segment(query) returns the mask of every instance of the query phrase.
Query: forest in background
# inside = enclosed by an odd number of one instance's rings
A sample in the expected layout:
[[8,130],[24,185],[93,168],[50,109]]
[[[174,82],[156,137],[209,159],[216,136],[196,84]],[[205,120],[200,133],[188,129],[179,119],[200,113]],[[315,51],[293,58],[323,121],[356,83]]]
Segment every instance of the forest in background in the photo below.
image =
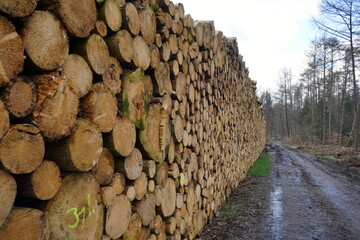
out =
[[312,22],[319,30],[320,37],[316,37],[311,43],[307,52],[307,66],[299,77],[299,79],[295,79],[290,68],[285,67],[280,70],[278,84],[276,92],[267,91],[262,92],[260,96],[266,116],[267,128],[267,135],[272,138],[285,138],[294,143],[303,144],[326,144],[359,147],[359,139],[360,107],[358,84],[359,75],[360,39],[360,0],[322,0],[320,6],[321,14],[319,18],[313,18]]

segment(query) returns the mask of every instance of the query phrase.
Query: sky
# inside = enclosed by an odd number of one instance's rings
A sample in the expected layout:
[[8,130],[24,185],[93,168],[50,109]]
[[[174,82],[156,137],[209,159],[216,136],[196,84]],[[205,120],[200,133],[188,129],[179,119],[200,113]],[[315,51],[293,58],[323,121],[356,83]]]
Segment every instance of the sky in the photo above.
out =
[[308,49],[311,41],[314,39],[316,30],[310,20],[311,16],[317,17],[319,13],[318,6],[320,0],[207,0],[173,0],[174,4],[180,2],[185,6],[185,14],[190,14],[194,20],[214,20],[216,30],[222,31],[226,37],[236,37],[238,42],[239,52],[243,56],[250,73],[250,79],[257,81],[258,91],[270,90],[275,91],[278,82],[280,70],[285,67],[290,68],[296,81],[306,65],[306,58],[305,53]]

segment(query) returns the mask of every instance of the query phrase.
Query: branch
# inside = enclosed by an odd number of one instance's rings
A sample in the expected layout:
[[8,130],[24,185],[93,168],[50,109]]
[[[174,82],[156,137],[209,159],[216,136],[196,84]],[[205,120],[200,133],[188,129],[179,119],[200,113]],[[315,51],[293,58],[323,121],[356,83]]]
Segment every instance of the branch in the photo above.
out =
[[339,31],[329,27],[319,21],[314,18],[312,18],[312,20],[317,27],[322,30],[332,35],[340,38],[344,40],[348,41],[350,40],[349,36]]

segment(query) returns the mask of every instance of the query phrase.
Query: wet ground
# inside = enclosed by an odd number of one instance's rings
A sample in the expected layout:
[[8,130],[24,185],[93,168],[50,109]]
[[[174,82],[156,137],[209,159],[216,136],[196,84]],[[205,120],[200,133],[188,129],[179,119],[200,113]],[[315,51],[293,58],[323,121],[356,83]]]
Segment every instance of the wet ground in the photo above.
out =
[[317,158],[309,154],[298,152],[279,142],[272,144],[270,151],[272,166],[270,175],[266,177],[248,177],[234,192],[220,213],[220,216],[205,228],[203,233],[200,237],[201,240],[240,239],[253,239],[326,240],[355,240],[360,239],[360,174],[341,166],[334,160]]

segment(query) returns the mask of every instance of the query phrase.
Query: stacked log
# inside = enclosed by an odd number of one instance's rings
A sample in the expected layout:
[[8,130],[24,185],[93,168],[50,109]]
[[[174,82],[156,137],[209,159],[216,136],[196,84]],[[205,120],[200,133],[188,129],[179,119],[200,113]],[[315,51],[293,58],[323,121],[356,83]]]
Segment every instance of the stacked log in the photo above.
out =
[[221,32],[215,30],[213,21],[195,21],[185,13],[182,3],[175,5],[169,0],[31,0],[17,1],[5,0],[0,3],[0,192],[0,239],[9,239],[37,239],[194,239],[201,231],[205,223],[211,220],[263,149],[265,129],[264,113],[256,96],[256,83],[250,79],[248,70],[238,50],[236,38],[225,38]]

